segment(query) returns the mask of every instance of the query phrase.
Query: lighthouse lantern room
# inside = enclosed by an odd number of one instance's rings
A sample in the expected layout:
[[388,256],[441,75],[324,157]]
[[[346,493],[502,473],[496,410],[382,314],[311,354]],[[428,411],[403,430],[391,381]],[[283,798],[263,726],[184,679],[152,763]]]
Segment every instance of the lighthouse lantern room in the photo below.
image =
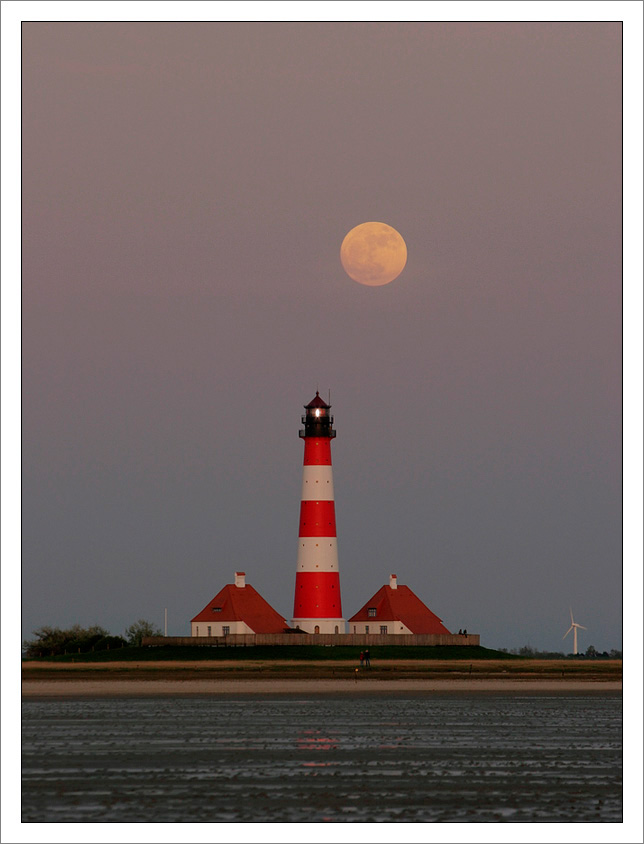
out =
[[292,625],[310,633],[333,634],[346,632],[346,621],[342,618],[331,458],[331,440],[336,436],[330,411],[331,406],[317,395],[305,408],[306,414],[301,418],[305,428],[298,433],[304,440],[304,457],[294,607]]

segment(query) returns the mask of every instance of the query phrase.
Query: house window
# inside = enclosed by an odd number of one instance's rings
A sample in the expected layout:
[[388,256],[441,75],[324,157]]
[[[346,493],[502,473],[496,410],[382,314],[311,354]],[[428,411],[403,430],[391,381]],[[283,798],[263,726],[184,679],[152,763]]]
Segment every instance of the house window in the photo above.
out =
[[213,607],[212,610],[214,612],[221,612],[222,610],[222,608],[220,607]]
[[356,625],[354,625],[353,628],[353,633],[356,634]]
[[365,625],[365,634],[368,634],[369,632],[369,625]]
[[372,607],[368,608],[368,616],[371,617],[376,617],[377,613],[377,609],[375,607]]
[[207,635],[210,637],[212,634],[212,630],[211,626],[208,626],[207,629]]
[[380,634],[387,634],[387,631],[388,629],[386,625],[381,625],[380,628]]
[[200,627],[196,626],[196,632],[195,634],[198,638],[199,634],[199,628]]
[[223,636],[226,636],[230,634],[230,626],[222,626],[222,632]]

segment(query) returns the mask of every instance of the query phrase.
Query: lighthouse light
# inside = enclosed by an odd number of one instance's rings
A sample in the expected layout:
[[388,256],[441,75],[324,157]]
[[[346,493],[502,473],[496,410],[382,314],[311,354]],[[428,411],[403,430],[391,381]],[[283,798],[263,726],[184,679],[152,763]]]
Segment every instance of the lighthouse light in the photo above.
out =
[[319,417],[320,415],[320,410],[318,409],[316,409],[315,414],[316,417]]

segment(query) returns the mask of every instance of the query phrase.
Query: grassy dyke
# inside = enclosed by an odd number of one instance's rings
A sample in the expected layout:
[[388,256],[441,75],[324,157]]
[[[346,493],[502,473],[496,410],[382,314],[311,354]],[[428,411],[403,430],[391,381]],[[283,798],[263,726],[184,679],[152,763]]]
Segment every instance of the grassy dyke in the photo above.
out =
[[[229,660],[308,661],[343,660],[353,663],[358,663],[360,648],[352,646],[334,646],[284,645],[280,646],[259,646],[237,647],[179,646],[126,647],[100,651],[36,658],[25,661],[31,662],[82,663],[105,663],[119,661],[225,661]],[[522,657],[478,646],[394,646],[369,647],[371,662],[381,659],[396,660],[478,660],[485,659],[522,661]]]

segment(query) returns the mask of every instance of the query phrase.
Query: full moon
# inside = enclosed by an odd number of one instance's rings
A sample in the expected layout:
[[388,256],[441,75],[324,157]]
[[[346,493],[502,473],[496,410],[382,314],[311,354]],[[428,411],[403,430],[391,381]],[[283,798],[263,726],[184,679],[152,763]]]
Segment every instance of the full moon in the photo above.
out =
[[389,283],[401,273],[407,261],[407,249],[404,239],[393,227],[381,222],[366,222],[355,227],[348,232],[342,243],[340,253],[341,262],[346,272],[354,281],[367,286],[381,286]]

